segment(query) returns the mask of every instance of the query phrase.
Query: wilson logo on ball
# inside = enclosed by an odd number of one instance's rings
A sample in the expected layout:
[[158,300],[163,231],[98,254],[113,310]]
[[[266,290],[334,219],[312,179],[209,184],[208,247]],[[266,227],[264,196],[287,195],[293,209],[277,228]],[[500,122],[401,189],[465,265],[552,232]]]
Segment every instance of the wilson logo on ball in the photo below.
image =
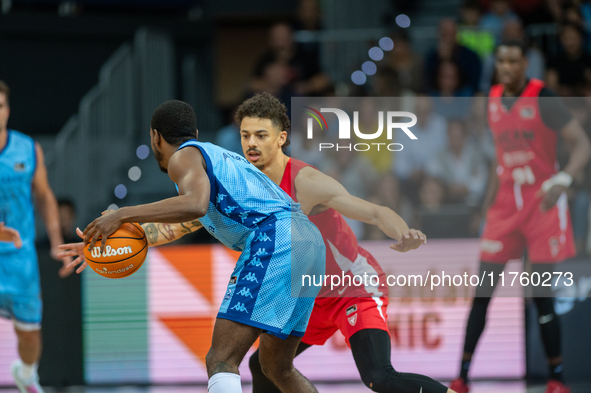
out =
[[100,247],[94,247],[91,251],[91,255],[93,258],[108,257],[112,256],[129,254],[133,254],[132,247],[130,246],[120,247],[115,249],[108,245],[107,245],[104,253],[101,253]]

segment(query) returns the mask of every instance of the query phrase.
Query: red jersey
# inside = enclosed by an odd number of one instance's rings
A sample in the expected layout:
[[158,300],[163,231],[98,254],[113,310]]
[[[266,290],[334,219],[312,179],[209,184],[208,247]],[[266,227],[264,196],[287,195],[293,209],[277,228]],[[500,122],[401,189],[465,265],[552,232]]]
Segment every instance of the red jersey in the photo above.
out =
[[540,109],[540,93],[544,87],[544,82],[531,78],[522,93],[508,109],[502,102],[504,86],[500,84],[492,87],[489,94],[488,113],[489,125],[495,141],[496,155],[498,164],[497,171],[500,184],[499,191],[511,192],[515,194],[516,204],[518,208],[523,205],[523,195],[538,192],[543,182],[554,175],[558,168],[556,155],[557,137],[557,131],[551,128],[544,122]]
[[[337,275],[342,278],[343,272],[352,279],[354,275],[361,276],[365,273],[369,276],[379,276],[379,285],[375,287],[362,285],[343,286],[337,287],[331,292],[330,287],[330,277],[326,286],[322,288],[318,296],[323,297],[331,296],[358,297],[366,296],[387,297],[388,293],[385,277],[385,273],[369,252],[359,246],[355,234],[340,213],[330,208],[324,212],[308,217],[311,222],[317,226],[323,237],[326,248],[326,275]],[[290,157],[284,172],[280,187],[297,202],[294,180],[299,171],[303,168],[310,165]],[[367,280],[369,285],[369,278]]]

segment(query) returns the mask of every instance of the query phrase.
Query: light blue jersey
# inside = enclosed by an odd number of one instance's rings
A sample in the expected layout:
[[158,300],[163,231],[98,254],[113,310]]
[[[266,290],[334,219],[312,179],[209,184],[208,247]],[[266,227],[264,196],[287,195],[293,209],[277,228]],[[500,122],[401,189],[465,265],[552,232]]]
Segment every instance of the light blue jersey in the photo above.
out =
[[23,244],[21,249],[17,249],[12,243],[0,242],[0,315],[28,323],[39,323],[41,319],[41,310],[39,276],[37,257],[35,246],[35,216],[32,189],[32,184],[37,164],[36,159],[35,143],[30,137],[13,130],[8,130],[8,136],[7,143],[0,153],[0,221],[17,230],[21,237]]
[[230,320],[258,328],[284,339],[290,335],[303,336],[313,307],[315,297],[319,288],[305,288],[300,284],[302,275],[323,275],[325,265],[325,246],[319,231],[307,218],[296,203],[277,185],[242,156],[211,144],[192,140],[182,144],[179,148],[199,148],[206,162],[210,187],[210,199],[207,214],[199,220],[210,233],[228,247],[242,252],[230,277],[229,283],[217,317]]

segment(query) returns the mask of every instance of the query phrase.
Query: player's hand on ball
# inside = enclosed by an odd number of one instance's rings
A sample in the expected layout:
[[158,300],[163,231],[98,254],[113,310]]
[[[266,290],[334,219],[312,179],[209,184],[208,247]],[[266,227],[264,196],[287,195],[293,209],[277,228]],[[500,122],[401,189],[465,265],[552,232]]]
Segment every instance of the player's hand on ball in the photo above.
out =
[[18,231],[12,228],[6,227],[3,222],[0,222],[0,241],[11,242],[15,245],[17,249],[21,248],[22,246],[22,241],[20,237],[20,235]]
[[416,249],[422,245],[427,243],[426,235],[419,230],[411,229],[403,233],[399,242],[394,244],[389,247],[392,249],[400,252],[404,252]]
[[[84,242],[80,242],[78,243],[72,243],[60,245],[59,244],[58,248],[63,251],[58,254],[58,257],[63,258],[68,257],[72,257],[76,256],[78,258],[63,267],[68,269],[72,269],[77,265],[81,264],[79,268],[76,271],[76,273],[80,273],[88,266],[84,258]],[[77,235],[82,239],[84,239],[84,234],[78,227],[76,230]]]
[[545,195],[541,190],[537,193],[538,197],[544,195],[541,203],[541,210],[546,211],[553,207],[556,203],[560,196],[565,192],[566,192],[567,188],[561,185],[553,185],[548,191]]
[[107,211],[102,215],[89,224],[84,231],[84,243],[86,244],[90,243],[88,247],[91,249],[95,246],[96,242],[102,237],[100,245],[101,251],[104,254],[107,239],[110,235],[117,231],[124,223],[122,219],[121,220],[117,211],[109,212]]

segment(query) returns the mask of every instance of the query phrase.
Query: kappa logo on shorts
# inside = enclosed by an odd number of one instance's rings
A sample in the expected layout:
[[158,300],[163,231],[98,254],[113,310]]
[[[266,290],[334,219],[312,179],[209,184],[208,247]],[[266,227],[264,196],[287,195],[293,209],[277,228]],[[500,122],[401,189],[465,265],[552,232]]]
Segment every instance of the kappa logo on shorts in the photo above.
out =
[[250,211],[249,210],[239,213],[239,216],[242,222],[243,224],[244,222],[248,217],[248,214]]
[[238,208],[237,206],[229,206],[225,208],[224,212],[227,214],[231,214],[234,210]]
[[232,276],[229,282],[230,285],[233,285],[237,283],[237,278],[239,277],[235,276]]
[[218,203],[218,204],[228,195],[222,194],[218,194],[216,197],[216,203]]
[[352,315],[352,316],[348,318],[348,322],[349,322],[351,326],[355,326],[357,321],[357,318],[358,314],[356,314]]
[[271,241],[271,238],[265,233],[260,233],[258,237],[255,239],[258,241]]
[[241,291],[240,291],[236,293],[244,297],[248,297],[253,298],[252,294],[251,293],[249,288],[242,288]]
[[254,257],[252,261],[249,263],[248,264],[249,266],[260,267],[264,267],[264,266],[261,262],[259,258],[255,257]]
[[357,305],[355,304],[347,308],[346,313],[347,317],[348,316],[353,313],[357,311]]
[[242,303],[238,302],[235,306],[230,309],[238,311],[240,312],[244,312],[248,313],[248,312],[246,308],[244,303]]
[[244,277],[243,278],[248,281],[253,282],[259,283],[254,273],[250,272]]
[[258,251],[252,256],[258,256],[267,255],[266,249],[264,248],[259,248]]

